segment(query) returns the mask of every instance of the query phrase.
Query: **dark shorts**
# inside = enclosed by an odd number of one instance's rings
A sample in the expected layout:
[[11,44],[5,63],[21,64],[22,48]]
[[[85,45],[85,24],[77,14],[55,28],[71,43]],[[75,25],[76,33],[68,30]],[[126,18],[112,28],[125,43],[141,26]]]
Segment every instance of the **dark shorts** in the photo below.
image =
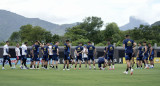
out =
[[113,61],[114,60],[113,55],[109,55],[107,59],[108,61],[112,60]]
[[139,58],[138,56],[136,60],[141,61],[142,61],[143,57],[144,56],[139,56]]
[[87,57],[82,58],[85,60],[83,61],[88,61]]
[[143,58],[144,60],[148,60],[148,56],[144,56]]
[[125,60],[131,60],[132,58],[132,53],[125,53]]
[[151,61],[155,60],[154,59],[154,56],[150,56],[149,59]]
[[33,60],[36,61],[40,61],[40,59],[38,55],[39,54],[34,54],[34,56]]
[[65,53],[64,56],[64,60],[70,60],[70,53]]
[[43,59],[41,60],[48,61],[49,60],[48,55],[43,55]]
[[76,57],[76,61],[81,60],[82,62],[82,56],[81,55]]
[[88,55],[88,60],[90,60],[94,61],[94,56],[92,55]]
[[22,60],[21,56],[16,56],[16,60]]
[[4,62],[6,60],[10,60],[9,56],[8,55],[4,55],[3,58]]
[[55,56],[54,54],[52,60],[57,61],[58,61],[59,57],[56,53]]
[[52,59],[53,61],[52,57],[53,59],[53,55],[49,55],[49,59],[50,61]]
[[22,60],[27,60],[27,59],[26,55],[23,55],[21,56]]

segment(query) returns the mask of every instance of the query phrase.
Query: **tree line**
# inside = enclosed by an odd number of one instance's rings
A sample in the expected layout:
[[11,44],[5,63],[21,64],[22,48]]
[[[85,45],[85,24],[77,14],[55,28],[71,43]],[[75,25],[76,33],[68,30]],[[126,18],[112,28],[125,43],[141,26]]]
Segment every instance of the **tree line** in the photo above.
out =
[[[114,22],[109,23],[105,24],[104,30],[101,30],[101,29],[104,25],[104,23],[100,17],[97,17],[94,16],[90,17],[86,17],[82,22],[77,25],[73,27],[69,28],[66,29],[66,33],[62,36],[56,35],[58,34],[53,34],[45,29],[41,27],[37,26],[27,25],[21,26],[19,31],[15,32],[13,32],[8,40],[10,41],[11,45],[15,45],[17,43],[28,42],[29,46],[33,44],[35,40],[38,40],[45,43],[48,42],[53,43],[57,41],[59,41],[62,46],[66,39],[69,39],[72,43],[73,46],[76,46],[79,42],[83,42],[81,43],[85,44],[89,41],[93,42],[96,46],[105,46],[108,40],[109,41],[112,43],[116,43],[117,46],[122,46],[122,42],[125,38],[125,35],[128,34],[132,37],[130,38],[136,41],[134,42],[141,42],[145,41],[151,43],[151,44],[158,43],[156,44],[160,45],[160,26],[158,25],[153,26],[145,25],[141,25],[132,29],[124,31],[120,30],[117,24]],[[1,46],[4,43],[0,43]]]

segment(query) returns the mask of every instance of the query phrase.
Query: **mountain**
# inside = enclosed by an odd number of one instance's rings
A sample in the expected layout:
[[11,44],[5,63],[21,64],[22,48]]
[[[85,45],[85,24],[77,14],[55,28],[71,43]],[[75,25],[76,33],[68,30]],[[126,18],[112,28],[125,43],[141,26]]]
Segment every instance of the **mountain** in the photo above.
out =
[[40,27],[47,29],[45,30],[51,31],[52,34],[64,35],[66,27],[67,28],[72,27],[77,25],[78,23],[69,24],[65,24],[61,25],[56,24],[46,21],[42,20],[38,18],[27,18],[25,17],[12,12],[4,10],[0,10],[0,41],[4,41],[8,39],[12,33],[12,32],[17,31],[18,31],[21,26],[24,25],[30,24],[34,26],[42,26]]
[[151,26],[160,26],[160,21],[156,21],[158,22],[153,23]]
[[138,26],[142,24],[145,25],[150,25],[148,23],[133,16],[132,15],[129,19],[129,23],[126,24],[120,27],[120,30],[123,30],[134,29],[134,27],[140,27]]

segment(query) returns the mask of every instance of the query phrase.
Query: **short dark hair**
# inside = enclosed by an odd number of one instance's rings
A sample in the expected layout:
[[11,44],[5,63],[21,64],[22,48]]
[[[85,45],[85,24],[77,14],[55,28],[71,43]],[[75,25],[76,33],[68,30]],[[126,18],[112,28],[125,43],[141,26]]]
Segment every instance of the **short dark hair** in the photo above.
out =
[[9,41],[6,41],[6,43],[9,43]]
[[140,41],[139,44],[142,44]]
[[81,42],[77,43],[80,44],[84,44]]
[[127,35],[124,37],[129,37],[131,35]]
[[92,43],[90,41],[87,43]]
[[27,44],[29,42],[24,42],[24,44]]
[[69,42],[69,40],[66,40],[66,42]]
[[39,42],[37,40],[34,42]]
[[152,43],[147,43],[150,44]]
[[143,43],[147,43],[145,40]]

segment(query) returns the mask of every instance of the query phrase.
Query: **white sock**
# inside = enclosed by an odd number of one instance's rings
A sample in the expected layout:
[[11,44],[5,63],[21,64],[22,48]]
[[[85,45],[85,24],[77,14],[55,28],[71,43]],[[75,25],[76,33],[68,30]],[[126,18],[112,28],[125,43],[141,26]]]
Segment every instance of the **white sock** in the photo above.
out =
[[108,67],[111,69],[111,66]]
[[113,64],[113,68],[114,70],[114,66]]
[[95,66],[94,67],[95,69]]

